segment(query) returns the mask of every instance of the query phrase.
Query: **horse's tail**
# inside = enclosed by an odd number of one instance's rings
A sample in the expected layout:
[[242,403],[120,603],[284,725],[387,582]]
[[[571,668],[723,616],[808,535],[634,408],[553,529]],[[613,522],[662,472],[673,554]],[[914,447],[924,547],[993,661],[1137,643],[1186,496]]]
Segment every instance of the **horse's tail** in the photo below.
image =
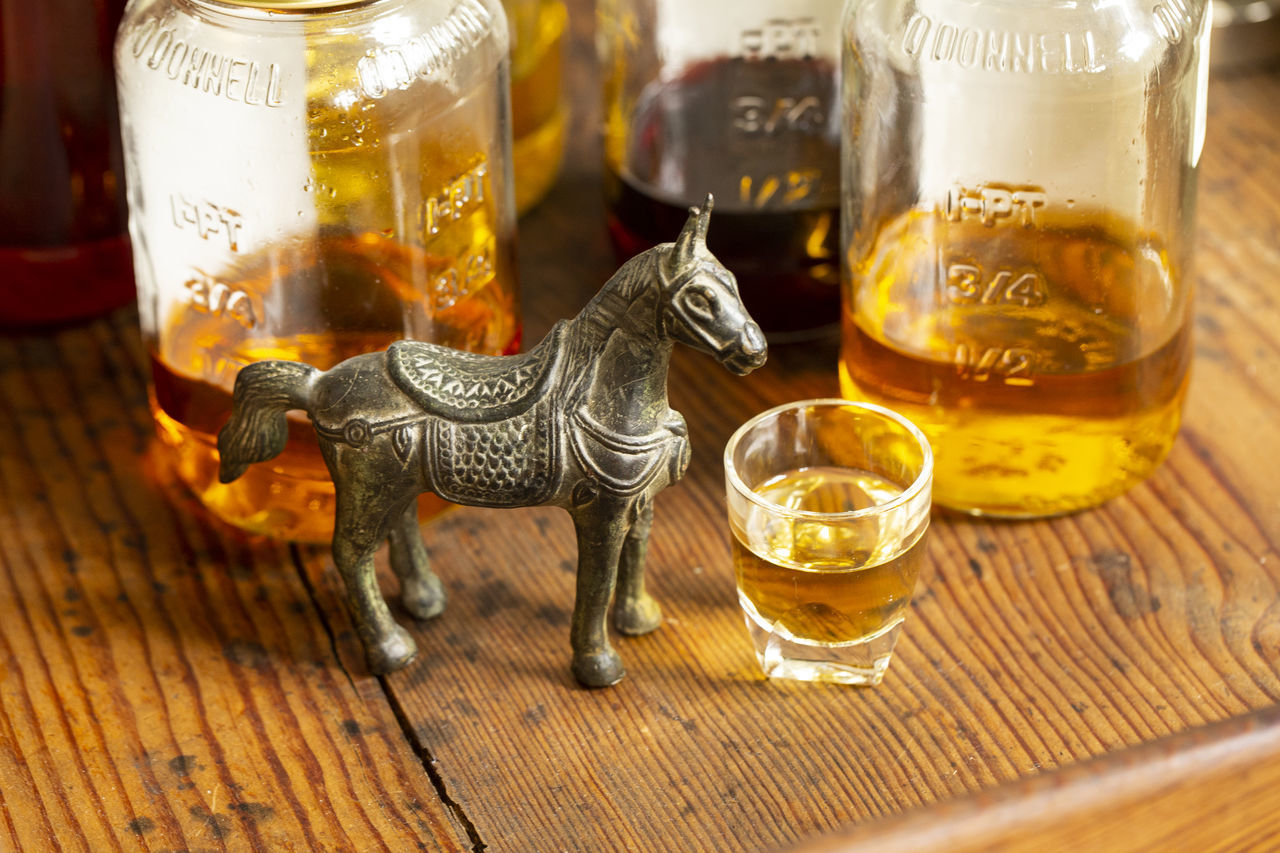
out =
[[271,459],[283,451],[287,438],[286,412],[292,409],[309,410],[312,384],[319,371],[310,365],[287,361],[273,360],[254,363],[241,369],[234,384],[232,417],[218,434],[218,448],[220,456],[220,481],[227,484],[242,475],[251,464]]

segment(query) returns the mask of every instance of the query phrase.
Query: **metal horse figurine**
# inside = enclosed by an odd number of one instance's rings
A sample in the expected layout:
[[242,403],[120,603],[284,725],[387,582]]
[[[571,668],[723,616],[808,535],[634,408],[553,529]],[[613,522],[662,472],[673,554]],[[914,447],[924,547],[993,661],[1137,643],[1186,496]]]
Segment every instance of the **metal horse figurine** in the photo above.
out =
[[234,480],[252,463],[276,457],[286,443],[286,410],[304,409],[311,417],[336,488],[336,518],[332,549],[372,671],[384,673],[406,666],[416,655],[415,641],[392,617],[376,583],[372,553],[389,538],[391,565],[400,580],[403,606],[419,620],[439,615],[446,601],[442,584],[431,570],[417,524],[415,497],[428,490],[460,504],[498,507],[556,505],[570,512],[577,532],[578,572],[571,635],[573,675],[587,687],[615,684],[625,672],[609,641],[605,617],[616,589],[614,624],[622,634],[644,634],[661,624],[660,606],[645,590],[643,572],[655,494],[683,476],[690,454],[684,418],[667,404],[667,374],[674,341],[710,354],[733,373],[743,375],[765,363],[766,340],[743,306],[734,276],[713,257],[704,244],[712,198],[701,208],[694,208],[678,240],[647,251],[626,262],[576,318],[558,323],[543,341],[525,354],[502,357],[471,354],[421,342],[399,341],[384,351],[354,357],[325,372],[297,362],[265,361],[243,368],[235,383],[233,415],[218,437],[223,482]]

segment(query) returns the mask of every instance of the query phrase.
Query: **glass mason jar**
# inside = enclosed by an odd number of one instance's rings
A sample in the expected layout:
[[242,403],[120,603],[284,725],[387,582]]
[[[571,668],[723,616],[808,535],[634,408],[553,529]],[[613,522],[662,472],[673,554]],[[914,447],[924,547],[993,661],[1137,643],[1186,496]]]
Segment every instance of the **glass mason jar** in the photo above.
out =
[[564,149],[568,114],[561,77],[563,42],[568,20],[567,8],[561,0],[503,0],[509,26],[510,40],[512,123],[516,209],[522,214],[546,196],[559,172]]
[[773,339],[835,326],[838,320],[839,48],[840,0],[702,0],[600,0],[598,34],[604,75],[605,177],[610,233],[620,255],[627,256],[677,236],[692,205],[700,204],[709,191],[715,195],[715,223],[707,245],[736,274],[744,300],[758,323]]
[[243,365],[265,358],[299,360],[321,368],[407,337],[495,355],[518,350],[521,331],[513,254],[514,222],[505,17],[498,0],[262,0],[131,0],[118,33],[116,59],[141,323],[153,370],[152,404],[162,442],[172,451],[178,474],[217,516],[251,530],[291,539],[323,542],[332,535],[333,488],[308,421],[295,412],[285,453],[228,485],[218,483],[215,435],[228,419],[234,378]]
[[134,297],[114,81],[111,65],[111,46],[125,0],[77,0],[59,3],[0,0],[0,327],[15,328],[84,319],[131,302]]
[[1101,504],[1148,476],[1166,456],[1178,430],[1192,349],[1191,261],[1197,169],[1204,135],[1209,23],[1205,0],[852,0],[844,24],[843,234],[843,339],[839,372],[843,394],[894,408],[922,426],[936,451],[934,498],[938,503],[973,513],[1015,517],[1053,515]]

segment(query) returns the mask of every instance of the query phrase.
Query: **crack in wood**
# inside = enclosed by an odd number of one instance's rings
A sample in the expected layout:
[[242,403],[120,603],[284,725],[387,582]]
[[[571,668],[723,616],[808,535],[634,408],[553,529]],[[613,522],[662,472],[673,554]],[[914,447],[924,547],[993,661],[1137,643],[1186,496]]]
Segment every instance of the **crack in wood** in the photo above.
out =
[[[439,801],[447,808],[465,834],[473,853],[481,853],[489,847],[481,839],[477,829],[460,804],[449,795],[445,781],[435,766],[435,758],[419,737],[402,705],[395,696],[385,676],[380,676],[377,680],[384,699],[392,712],[402,735],[421,765],[429,780]],[[291,557],[302,584],[311,600],[319,621],[329,641],[333,658],[357,696],[364,695],[355,683],[354,677],[343,662],[338,643],[338,634],[325,616],[325,612],[313,583],[307,573],[304,560],[297,544],[291,544],[289,548]]]

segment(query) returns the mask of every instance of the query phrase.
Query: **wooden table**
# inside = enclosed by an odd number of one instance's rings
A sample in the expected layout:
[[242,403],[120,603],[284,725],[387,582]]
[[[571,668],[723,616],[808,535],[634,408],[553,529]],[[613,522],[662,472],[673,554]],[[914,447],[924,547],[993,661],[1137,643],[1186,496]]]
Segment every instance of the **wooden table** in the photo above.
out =
[[[1017,849],[1235,849],[1280,841],[1280,599],[1280,73],[1213,80],[1199,213],[1197,359],[1183,431],[1169,459],[1151,480],[1099,510],[1050,521],[1011,524],[936,515],[926,568],[891,670],[878,690],[767,682],[758,674],[734,598],[718,454],[734,425],[781,400],[835,393],[835,341],[774,349],[769,366],[740,380],[686,350],[675,358],[672,403],[688,417],[696,455],[686,482],[660,497],[650,556],[651,584],[667,614],[661,631],[617,643],[630,672],[618,687],[591,692],[576,688],[567,671],[574,543],[568,518],[555,510],[460,510],[426,529],[429,547],[452,600],[443,618],[412,628],[423,655],[412,668],[381,680],[366,673],[327,551],[253,539],[208,519],[155,460],[145,393],[146,365],[131,312],[49,335],[0,339],[0,850],[352,850],[639,851],[980,849],[1002,840]],[[589,3],[575,0],[570,75],[576,108],[571,153],[552,197],[522,222],[521,262],[530,341],[582,305],[613,269],[603,226]]]

